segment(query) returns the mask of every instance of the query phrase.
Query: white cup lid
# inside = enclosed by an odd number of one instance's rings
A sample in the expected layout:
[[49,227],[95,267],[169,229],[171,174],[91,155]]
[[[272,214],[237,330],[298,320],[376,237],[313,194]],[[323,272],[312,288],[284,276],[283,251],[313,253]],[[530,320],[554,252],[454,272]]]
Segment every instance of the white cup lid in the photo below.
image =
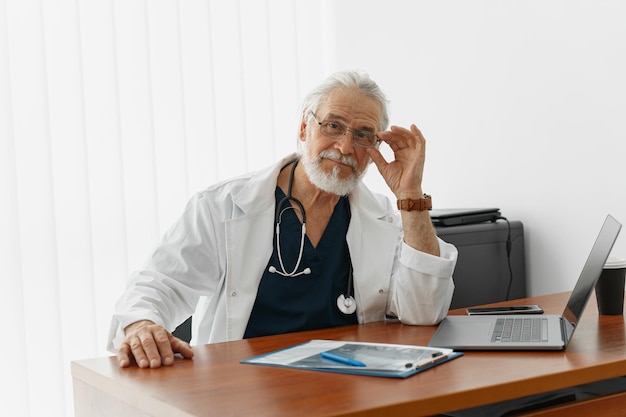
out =
[[609,256],[604,266],[605,269],[615,269],[626,268],[626,259],[613,256]]

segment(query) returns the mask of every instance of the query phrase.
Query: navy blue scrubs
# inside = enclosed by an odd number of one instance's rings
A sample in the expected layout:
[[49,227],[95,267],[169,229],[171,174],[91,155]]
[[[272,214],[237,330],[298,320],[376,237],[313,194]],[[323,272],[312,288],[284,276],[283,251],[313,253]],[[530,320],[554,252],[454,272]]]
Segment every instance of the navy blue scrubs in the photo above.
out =
[[[267,270],[271,266],[282,272],[278,258],[276,237],[274,233],[274,249],[260,283],[256,299],[244,336],[245,338],[332,327],[357,323],[356,313],[347,315],[339,311],[336,300],[339,295],[347,293],[348,277],[352,273],[350,256],[346,240],[346,234],[350,220],[349,202],[347,197],[341,197],[316,248],[305,236],[305,244],[301,262],[297,272],[310,268],[310,274],[293,277],[285,277]],[[301,224],[294,210],[289,209],[284,212],[281,218],[280,231],[281,254],[286,272],[293,271],[300,250]],[[276,187],[275,197],[277,204],[286,196],[280,188]],[[350,294],[355,294],[351,287]]]

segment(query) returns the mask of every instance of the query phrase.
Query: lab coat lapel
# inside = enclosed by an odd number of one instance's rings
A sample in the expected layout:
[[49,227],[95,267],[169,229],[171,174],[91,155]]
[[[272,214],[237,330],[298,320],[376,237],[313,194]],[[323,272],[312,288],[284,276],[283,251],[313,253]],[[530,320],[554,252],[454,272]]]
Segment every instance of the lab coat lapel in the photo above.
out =
[[351,220],[347,235],[347,239],[353,266],[355,297],[357,302],[359,323],[384,320],[391,276],[393,267],[394,251],[380,248],[395,248],[401,235],[401,228],[397,223],[389,219],[389,211],[362,183],[350,194]]
[[226,244],[227,268],[225,286],[227,317],[227,333],[229,341],[242,338],[255,301],[259,284],[265,268],[271,256],[273,245],[275,198],[276,180],[281,168],[294,155],[291,155],[272,168],[256,173],[252,179],[237,193],[233,197],[233,211],[231,219],[227,220],[225,226],[226,234],[225,238]]

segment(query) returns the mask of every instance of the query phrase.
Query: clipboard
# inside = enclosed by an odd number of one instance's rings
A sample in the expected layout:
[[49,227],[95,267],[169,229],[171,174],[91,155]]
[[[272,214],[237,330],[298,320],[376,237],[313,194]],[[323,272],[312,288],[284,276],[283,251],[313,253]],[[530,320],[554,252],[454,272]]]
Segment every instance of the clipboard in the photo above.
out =
[[[406,378],[462,356],[462,352],[456,352],[451,349],[409,345],[343,341],[314,339],[308,342],[242,360],[240,363],[297,369],[394,378]],[[345,360],[341,361],[329,359],[332,355]]]

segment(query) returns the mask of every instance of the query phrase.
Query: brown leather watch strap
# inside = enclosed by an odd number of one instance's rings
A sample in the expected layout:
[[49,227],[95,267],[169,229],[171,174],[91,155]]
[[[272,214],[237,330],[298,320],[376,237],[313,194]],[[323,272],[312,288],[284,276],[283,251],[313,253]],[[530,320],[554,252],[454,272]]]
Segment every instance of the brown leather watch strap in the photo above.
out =
[[423,198],[419,199],[407,199],[397,200],[397,207],[399,210],[410,211],[423,211],[432,209],[432,200],[430,195],[424,194]]

